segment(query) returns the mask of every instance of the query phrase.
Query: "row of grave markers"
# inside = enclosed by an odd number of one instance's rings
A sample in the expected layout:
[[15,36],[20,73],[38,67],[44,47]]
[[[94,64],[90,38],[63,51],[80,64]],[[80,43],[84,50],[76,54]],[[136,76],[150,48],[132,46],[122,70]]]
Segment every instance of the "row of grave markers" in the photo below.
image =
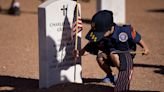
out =
[[[38,9],[39,35],[39,88],[47,88],[53,85],[62,83],[71,82],[82,83],[82,79],[81,75],[82,69],[81,62],[81,58],[76,59],[76,64],[74,63],[74,59],[72,55],[72,52],[75,47],[75,39],[73,39],[72,35],[73,21],[75,17],[76,3],[75,1],[71,0],[48,0],[39,6]],[[118,23],[118,22],[125,23],[125,0],[97,0],[99,3],[97,10],[107,9],[108,10],[112,10],[114,13],[115,22]],[[81,49],[81,32],[79,32],[78,35],[78,49]],[[80,4],[78,4],[79,10],[80,16],[81,14],[81,9]],[[119,6],[119,8],[115,7]]]

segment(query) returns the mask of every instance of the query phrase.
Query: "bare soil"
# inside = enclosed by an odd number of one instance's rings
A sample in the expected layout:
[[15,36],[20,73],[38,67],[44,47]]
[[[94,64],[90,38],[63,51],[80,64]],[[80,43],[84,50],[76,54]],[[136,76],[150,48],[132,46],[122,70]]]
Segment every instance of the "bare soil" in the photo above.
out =
[[[38,49],[38,21],[37,8],[39,4],[41,4],[39,0],[20,0],[21,6],[21,16],[11,16],[6,13],[12,0],[1,0],[0,3],[2,10],[0,13],[0,92],[112,92],[114,87],[110,84],[105,84],[100,82],[100,79],[104,77],[105,73],[101,70],[95,60],[95,56],[91,55],[85,56],[82,59],[82,68],[83,66],[82,76],[84,80],[84,84],[76,84],[72,83],[56,85],[51,87],[47,89],[38,89],[39,70]],[[132,24],[137,31],[142,34],[142,37],[148,46],[151,52],[151,54],[147,56],[137,55],[134,61],[134,72],[133,79],[130,86],[130,91],[143,92],[159,91],[164,92],[164,57],[164,40],[163,42],[164,36],[164,0],[126,0],[126,22]],[[87,40],[83,39],[90,28],[90,21],[93,15],[96,11],[96,0],[82,0],[80,1],[82,8],[82,17],[84,25],[83,24],[84,28],[82,36],[82,48],[86,44]]]

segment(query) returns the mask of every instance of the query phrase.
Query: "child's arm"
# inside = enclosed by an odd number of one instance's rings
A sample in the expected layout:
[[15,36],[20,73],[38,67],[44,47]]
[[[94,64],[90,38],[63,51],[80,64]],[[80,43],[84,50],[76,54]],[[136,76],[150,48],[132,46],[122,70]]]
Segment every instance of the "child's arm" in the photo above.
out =
[[149,54],[149,50],[147,46],[143,40],[142,39],[139,41],[139,45],[144,49],[144,55],[148,55]]
[[86,52],[85,48],[81,49],[79,52],[79,56],[83,56],[85,53]]

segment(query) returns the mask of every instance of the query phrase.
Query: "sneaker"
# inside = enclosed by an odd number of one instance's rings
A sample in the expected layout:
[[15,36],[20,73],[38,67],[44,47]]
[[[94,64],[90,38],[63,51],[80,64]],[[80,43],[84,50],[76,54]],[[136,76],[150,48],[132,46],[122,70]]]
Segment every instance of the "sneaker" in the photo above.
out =
[[110,83],[115,84],[115,83],[117,79],[116,75],[112,75],[108,76],[108,74],[105,78],[104,77],[102,81],[105,83]]
[[20,15],[20,3],[18,2],[14,2],[13,4],[8,11],[8,14],[13,15]]
[[13,15],[18,15],[16,16],[20,15],[20,8],[18,7],[11,7],[8,12],[8,14]]

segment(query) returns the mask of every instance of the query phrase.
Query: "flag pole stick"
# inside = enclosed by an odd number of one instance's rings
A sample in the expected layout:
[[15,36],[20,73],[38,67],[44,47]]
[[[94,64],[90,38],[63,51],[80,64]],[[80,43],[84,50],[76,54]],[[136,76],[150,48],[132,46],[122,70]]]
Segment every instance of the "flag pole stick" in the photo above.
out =
[[143,51],[114,51],[114,54],[124,53],[137,54],[143,54],[145,52]]
[[76,7],[77,5],[76,9],[77,13],[76,11],[76,30],[75,37],[76,35],[75,42],[75,50],[77,50],[78,42],[78,0],[76,2]]
[[[75,50],[77,50],[78,44],[78,0],[76,2],[76,27],[75,40]],[[76,62],[77,58],[75,58],[75,59],[74,63],[75,61],[74,68],[74,82],[76,82]]]

